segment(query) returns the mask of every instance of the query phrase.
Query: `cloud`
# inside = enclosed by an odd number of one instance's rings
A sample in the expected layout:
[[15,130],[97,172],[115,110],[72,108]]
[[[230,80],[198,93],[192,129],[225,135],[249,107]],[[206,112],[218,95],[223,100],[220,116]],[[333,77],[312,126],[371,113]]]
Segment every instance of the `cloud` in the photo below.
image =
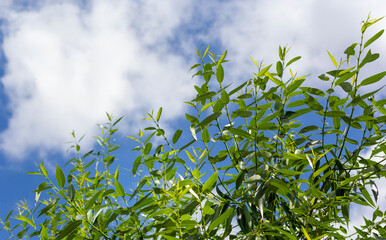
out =
[[[383,16],[386,10],[386,3],[382,1],[369,1],[365,3],[361,1],[325,1],[321,2],[301,0],[296,2],[287,0],[279,1],[249,1],[232,1],[216,11],[222,13],[217,15],[216,23],[212,25],[211,34],[207,36],[208,42],[220,41],[223,47],[229,50],[228,55],[231,60],[228,71],[231,75],[231,79],[240,79],[239,76],[250,77],[253,71],[257,71],[249,56],[253,57],[258,62],[262,60],[267,64],[275,63],[278,59],[278,45],[291,47],[290,56],[294,57],[299,55],[303,58],[294,66],[294,70],[299,70],[299,75],[313,74],[307,84],[313,84],[319,74],[334,68],[326,52],[327,49],[339,60],[346,48],[354,42],[360,42],[360,22],[366,19],[370,11],[372,16],[378,18]],[[381,59],[376,63],[369,65],[372,73],[383,70],[382,64],[385,60],[386,50],[386,38],[384,37],[373,44],[372,48],[381,53]],[[366,34],[367,39],[381,29],[386,28],[386,21],[384,20],[378,23],[376,27],[370,28]],[[383,85],[381,83],[375,87]]]
[[[3,27],[4,38],[2,48],[7,61],[5,75],[1,80],[9,100],[9,109],[11,116],[8,120],[8,128],[0,134],[0,148],[8,155],[21,159],[32,150],[41,153],[66,149],[63,143],[69,140],[71,131],[92,136],[96,134],[96,123],[105,121],[105,111],[117,116],[126,115],[126,123],[136,130],[144,113],[160,106],[164,107],[164,120],[170,120],[184,113],[184,102],[194,95],[191,85],[189,67],[195,63],[193,49],[213,45],[216,54],[222,54],[226,48],[231,62],[225,64],[226,81],[235,82],[249,79],[256,68],[249,57],[269,63],[277,61],[277,46],[289,44],[291,56],[302,55],[302,60],[294,66],[294,71],[299,70],[299,75],[314,74],[306,84],[312,84],[317,75],[333,67],[325,50],[329,50],[338,58],[348,45],[359,39],[360,22],[365,19],[371,9],[373,17],[381,17],[386,10],[386,4],[382,1],[342,1],[338,3],[333,1],[317,2],[301,1],[212,1],[208,3],[201,1],[179,1],[175,0],[163,2],[151,1],[140,3],[128,0],[106,1],[99,0],[81,1],[63,1],[41,0],[32,2],[20,0],[2,2],[0,13],[5,20]],[[380,62],[385,60],[386,38],[382,37],[373,45],[381,54]],[[382,65],[371,63],[370,68],[372,73],[381,71]],[[386,24],[383,20],[375,30],[369,31],[368,38]]]
[[0,147],[7,154],[17,159],[21,159],[32,150],[43,153],[68,147],[64,143],[69,140],[71,131],[75,130],[79,135],[86,133],[90,136],[97,132],[96,123],[105,121],[105,111],[117,116],[126,115],[132,124],[143,117],[145,112],[163,105],[166,119],[172,119],[183,111],[185,101],[192,95],[190,76],[188,72],[190,62],[172,49],[168,42],[187,16],[185,9],[189,2],[170,1],[166,3],[145,4],[141,5],[130,1],[119,1],[109,2],[97,0],[91,2],[85,9],[69,1],[56,3],[48,1],[39,3],[39,7],[26,11],[10,11],[7,17],[3,47],[7,62],[5,75],[1,80],[9,100],[9,107],[12,113],[8,127],[0,136]]

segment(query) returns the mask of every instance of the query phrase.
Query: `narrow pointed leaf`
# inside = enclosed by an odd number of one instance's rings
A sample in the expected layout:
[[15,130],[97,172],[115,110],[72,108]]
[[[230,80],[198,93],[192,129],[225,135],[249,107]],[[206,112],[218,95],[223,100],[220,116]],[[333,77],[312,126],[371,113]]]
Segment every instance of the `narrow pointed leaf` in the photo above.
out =
[[55,240],[59,240],[64,238],[71,234],[74,231],[82,224],[82,220],[78,220],[76,221],[70,222],[60,231],[58,235],[55,239]]
[[157,114],[156,119],[157,123],[159,121],[162,113],[162,107],[160,107]]
[[216,172],[218,171],[214,172],[204,184],[202,188],[202,191],[204,191],[212,187],[217,181],[218,176],[218,172]]
[[379,73],[363,80],[360,84],[362,86],[368,85],[379,81],[386,75],[386,71]]
[[211,223],[209,226],[208,230],[210,231],[212,230],[227,220],[228,217],[234,212],[234,208],[232,207],[230,208],[229,208],[221,215],[212,222]]
[[365,48],[378,39],[384,32],[383,28],[381,31],[380,31],[368,40],[366,42],[364,45],[364,49]]
[[224,72],[223,68],[221,64],[219,64],[217,70],[216,74],[216,78],[219,83],[223,83],[222,82],[224,78]]
[[63,188],[65,183],[65,176],[63,172],[57,163],[56,170],[56,177],[57,183],[60,188]]
[[172,140],[173,144],[176,144],[180,137],[182,133],[182,131],[183,130],[179,129],[177,130],[176,130],[175,134],[173,136]]
[[327,52],[331,60],[335,66],[336,67],[338,67],[338,65],[335,59],[329,52],[328,50]]
[[295,62],[299,60],[300,58],[301,60],[301,56],[298,56],[294,58],[289,61],[286,65],[286,67]]

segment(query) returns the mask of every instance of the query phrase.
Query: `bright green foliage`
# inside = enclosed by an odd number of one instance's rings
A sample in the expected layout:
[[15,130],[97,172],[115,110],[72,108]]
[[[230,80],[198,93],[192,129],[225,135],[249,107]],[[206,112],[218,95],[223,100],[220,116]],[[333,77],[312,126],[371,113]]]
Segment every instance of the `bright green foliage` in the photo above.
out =
[[[161,108],[156,115],[148,113],[146,118],[153,125],[139,132],[137,137],[128,137],[137,142],[138,146],[132,149],[140,154],[133,160],[132,174],[142,177],[131,191],[119,181],[119,169],[110,172],[109,167],[115,161],[114,151],[119,147],[112,142],[112,135],[117,131],[114,127],[120,119],[114,123],[110,115],[108,128],[101,125],[103,136],[96,139],[101,148],[81,156],[78,141],[73,145],[79,155],[68,162],[73,166],[66,178],[60,166],[56,167],[56,183],[52,181],[43,165],[39,166],[39,174],[46,179],[36,190],[36,208],[30,210],[25,203],[20,204],[19,212],[14,217],[22,222],[15,228],[10,228],[9,215],[4,221],[4,228],[11,233],[17,231],[16,238],[24,236],[38,236],[43,239],[269,239],[347,239],[346,235],[351,203],[374,207],[378,197],[378,189],[373,180],[380,178],[384,179],[386,174],[385,160],[386,142],[384,137],[386,118],[385,99],[375,99],[374,94],[380,91],[366,92],[364,88],[382,80],[386,73],[382,72],[363,79],[360,74],[367,64],[377,59],[379,55],[366,49],[383,34],[382,30],[365,42],[363,34],[360,41],[349,46],[344,53],[346,57],[338,61],[328,52],[334,69],[319,76],[320,81],[327,81],[331,87],[326,91],[304,85],[308,76],[298,77],[289,70],[291,63],[298,61],[300,57],[293,58],[287,62],[288,48],[279,47],[279,62],[266,66],[254,62],[258,68],[254,78],[235,86],[226,84],[226,52],[218,57],[207,48],[203,55],[196,51],[202,62],[191,67],[198,70],[194,75],[202,78],[203,82],[198,86],[194,86],[197,92],[196,98],[187,103],[194,110],[185,116],[190,125],[190,132],[177,129],[170,140],[160,126]],[[366,225],[356,228],[357,233],[349,237],[363,239],[386,237],[386,214],[375,208],[372,219],[366,219]],[[362,34],[374,23],[379,19],[363,22]],[[49,198],[38,200],[43,191]],[[99,170],[98,164],[103,165],[103,171]],[[159,146],[152,145],[161,141]],[[160,137],[158,141],[151,140]]]

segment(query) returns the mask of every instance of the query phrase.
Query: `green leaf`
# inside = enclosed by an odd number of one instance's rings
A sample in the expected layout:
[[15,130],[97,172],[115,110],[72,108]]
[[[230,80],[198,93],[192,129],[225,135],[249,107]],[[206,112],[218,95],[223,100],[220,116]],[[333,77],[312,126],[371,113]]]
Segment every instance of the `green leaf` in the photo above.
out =
[[340,182],[340,186],[344,186],[349,183],[356,181],[358,178],[363,177],[360,175],[354,175],[354,176],[347,178],[344,180]]
[[206,205],[203,209],[203,213],[204,217],[206,215],[211,215],[215,213],[215,212],[210,206]]
[[119,196],[124,197],[125,195],[125,191],[122,186],[119,182],[118,179],[115,179],[114,183],[115,187],[115,189],[117,192]]
[[212,187],[217,181],[218,176],[218,172],[216,171],[215,171],[204,184],[202,188],[202,190],[203,192],[208,189]]
[[276,187],[277,188],[277,192],[281,195],[286,198],[289,197],[286,195],[291,194],[291,192],[290,188],[287,185],[287,184],[282,181],[278,179],[271,179],[269,182],[270,186]]
[[379,99],[381,100],[376,101],[375,105],[378,106],[382,106],[386,104],[386,99]]
[[307,240],[311,240],[311,238],[304,227],[302,226],[301,225],[301,230],[303,233]]
[[229,96],[230,96],[242,89],[244,86],[248,84],[248,82],[245,82],[243,83],[231,91],[229,92]]
[[173,144],[176,144],[180,137],[183,131],[181,129],[177,129],[179,130],[176,130],[175,134],[173,136],[172,140]]
[[222,82],[224,78],[224,72],[223,68],[221,64],[219,64],[217,69],[216,76],[218,82],[221,83],[222,83]]
[[285,47],[283,51],[283,49],[280,45],[279,47],[279,52],[278,50],[279,56],[279,58],[283,61],[284,60],[285,52]]
[[45,167],[44,168],[43,161],[40,165],[40,169],[45,177],[48,177],[48,172]]
[[219,61],[218,62],[218,66],[220,66],[227,54],[227,49],[221,57]]
[[331,60],[335,66],[336,67],[338,67],[338,65],[335,59],[329,52],[328,50],[327,52]]
[[299,133],[305,133],[311,131],[317,130],[320,129],[318,126],[314,125],[310,125],[310,126],[305,127],[300,130]]
[[343,82],[340,84],[339,85],[345,92],[350,93],[352,91],[352,87],[351,83],[345,82]]
[[229,97],[228,93],[223,89],[222,88],[221,95],[221,100],[224,104],[228,104],[230,100]]
[[59,231],[59,233],[55,239],[55,240],[59,240],[64,238],[68,236],[73,232],[77,230],[78,227],[82,224],[82,220],[77,220],[67,223],[67,224],[63,229]]
[[364,196],[368,203],[372,205],[372,207],[375,207],[375,205],[370,195],[365,187],[361,186],[359,188],[363,196]]
[[244,234],[246,234],[250,231],[249,230],[246,220],[246,217],[243,212],[242,208],[238,207],[237,208],[237,221],[239,226]]
[[309,87],[300,87],[301,90],[302,88],[302,90],[311,94],[324,97],[325,95],[325,93],[321,90],[315,88]]
[[292,82],[291,83],[287,88],[288,95],[290,93],[291,93],[299,88],[299,86],[306,80],[304,79],[298,79],[300,80],[296,80]]
[[214,102],[209,102],[202,107],[201,112],[205,111],[206,109],[216,103],[218,101],[212,101]]
[[378,39],[383,34],[384,30],[383,29],[377,33],[372,37],[368,40],[365,42],[367,43],[365,43],[363,48],[365,48]]
[[386,75],[386,71],[385,71],[383,72],[382,72],[367,78],[363,80],[360,84],[360,86],[363,86],[371,84],[379,81]]
[[313,173],[313,177],[317,177],[318,176],[324,171],[328,168],[331,167],[327,164],[325,165],[324,166],[320,168],[316,171]]
[[218,226],[227,220],[228,217],[234,212],[234,208],[232,207],[230,208],[229,208],[221,215],[213,221],[211,223],[209,226],[208,230],[211,231]]
[[371,49],[367,52],[367,54],[366,55],[361,62],[358,67],[361,68],[366,64],[371,62],[374,61],[379,58],[379,54],[375,53],[376,54],[372,54]]
[[161,233],[162,237],[163,237],[168,240],[178,240],[180,239],[172,236],[169,236],[165,234]]
[[135,211],[142,208],[142,207],[152,205],[156,203],[156,199],[152,197],[149,197],[149,195],[153,192],[148,193],[146,196],[145,196],[142,198],[131,207],[131,210],[134,211]]
[[184,115],[186,115],[186,119],[193,124],[198,124],[199,122],[199,120],[195,117],[191,115],[187,114]]
[[168,171],[167,170],[166,179],[166,180],[170,181],[175,175],[176,171],[177,171],[178,167],[176,167],[172,169]]
[[143,154],[145,155],[145,156],[149,154],[152,148],[152,143],[148,142],[145,146]]
[[199,123],[199,126],[202,127],[208,126],[211,122],[219,118],[222,114],[221,112],[216,112],[212,114],[207,117]]
[[299,60],[300,58],[301,60],[301,56],[296,56],[298,57],[295,57],[289,61],[286,65],[286,67],[295,62]]
[[50,201],[50,202],[46,207],[41,210],[40,211],[38,217],[39,217],[44,214],[52,208],[59,200],[59,198],[55,198],[54,200]]
[[41,238],[41,240],[47,240],[49,239],[48,236],[47,228],[46,228],[43,224],[40,232]]
[[27,223],[33,227],[34,228],[36,228],[34,223],[31,219],[26,217],[27,216],[19,215],[15,217],[17,219]]
[[277,75],[281,78],[283,74],[283,66],[282,62],[278,61],[277,62],[276,67]]
[[338,79],[336,80],[334,84],[335,84],[335,86],[339,85],[349,79],[353,77],[357,72],[358,71],[351,71],[353,72],[349,72],[343,75]]
[[260,77],[264,76],[267,71],[271,68],[272,64],[268,66],[259,71],[259,74],[258,72],[257,77]]
[[322,74],[318,76],[318,78],[324,81],[328,81],[329,79],[330,78],[326,75],[324,74]]
[[65,184],[66,180],[65,182],[65,176],[63,172],[57,163],[56,170],[56,177],[57,183],[60,188],[63,188]]
[[191,70],[200,66],[202,65],[198,63],[199,64],[194,64],[190,69],[189,71],[191,71]]
[[[371,26],[377,22],[383,19],[384,17],[381,18],[368,20],[367,21],[363,23],[363,25],[361,29],[361,32],[364,33],[367,29],[367,28]],[[370,18],[370,15],[369,16]]]
[[342,214],[346,221],[347,222],[349,222],[349,216],[350,206],[349,204],[346,204],[341,206],[342,208]]
[[358,43],[355,43],[353,44],[347,48],[344,52],[347,56],[351,56],[355,55],[355,48],[357,44]]
[[210,139],[210,137],[208,129],[205,127],[204,127],[201,132],[202,132],[202,139],[204,143],[209,143]]
[[243,94],[237,97],[239,99],[247,99],[252,98],[252,94],[246,93],[244,94]]
[[88,200],[85,206],[85,210],[91,209],[91,208],[94,204],[96,200],[100,195],[106,191],[105,189],[101,189]]
[[158,123],[161,116],[162,112],[162,107],[160,107],[157,114],[156,119],[156,123],[157,121]]
[[194,157],[191,153],[186,150],[185,149],[186,154],[187,154],[189,159],[194,163],[196,163],[196,161]]
[[138,155],[134,161],[132,169],[132,174],[135,175],[139,166],[140,166],[142,160],[142,156],[140,155],[139,157]]
[[253,138],[253,136],[246,131],[238,128],[229,128],[228,131],[233,134],[238,135],[240,137],[252,140]]
[[197,102],[204,101],[208,99],[210,99],[216,95],[216,92],[210,91],[211,92],[207,92],[203,94],[198,95],[195,99],[192,100],[192,102]]
[[191,135],[192,133],[193,138],[197,141],[196,131],[194,126],[193,123],[190,127]]
[[261,180],[261,176],[256,174],[250,177],[243,182],[247,183],[253,183],[258,181]]
[[279,86],[284,89],[286,89],[286,88],[282,81],[278,79],[273,76],[268,72],[266,72],[265,75],[273,82],[278,86]]
[[325,113],[327,117],[341,117],[346,116],[346,113],[342,111],[329,111]]
[[75,196],[76,192],[74,187],[71,183],[68,188],[68,192],[67,195],[69,198],[71,202],[72,202]]
[[231,115],[232,118],[240,117],[245,118],[251,117],[253,115],[251,111],[244,110],[238,109],[234,111]]

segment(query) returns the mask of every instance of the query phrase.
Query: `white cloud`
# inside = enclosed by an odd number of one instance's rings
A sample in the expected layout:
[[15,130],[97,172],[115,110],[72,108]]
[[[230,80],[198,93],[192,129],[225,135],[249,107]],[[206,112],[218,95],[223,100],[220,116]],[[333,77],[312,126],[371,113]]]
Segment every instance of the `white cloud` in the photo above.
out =
[[97,129],[94,124],[105,121],[105,111],[116,115],[128,115],[131,121],[140,120],[145,112],[160,106],[164,106],[166,119],[170,119],[180,114],[184,106],[183,101],[188,100],[192,93],[189,70],[190,63],[175,52],[169,52],[171,48],[167,42],[172,37],[178,26],[188,16],[184,13],[188,2],[171,1],[161,5],[157,3],[146,6],[134,4],[128,1],[93,1],[88,9],[82,9],[70,2],[54,3],[49,2],[42,4],[39,8],[28,11],[12,11],[8,15],[3,49],[8,61],[2,82],[9,97],[12,116],[9,120],[9,127],[0,135],[2,151],[21,160],[31,149],[43,153],[68,147],[63,143],[70,140],[70,134],[73,129],[79,134],[87,133],[91,137]]
[[[339,60],[346,48],[354,42],[360,42],[360,22],[366,19],[370,11],[373,17],[382,17],[386,11],[386,3],[382,1],[340,1],[308,1],[304,0],[296,1],[285,0],[281,1],[231,1],[218,10],[216,21],[207,37],[210,41],[219,40],[228,51],[231,62],[227,72],[231,74],[231,79],[240,79],[239,75],[249,77],[256,68],[248,56],[252,57],[257,61],[263,60],[268,64],[273,63],[278,60],[278,45],[291,47],[290,56],[294,57],[299,55],[303,58],[294,66],[294,70],[299,70],[300,75],[312,73],[311,79],[316,79],[319,74],[334,68],[326,52],[327,49]],[[374,50],[381,53],[381,59],[375,64],[370,64],[372,73],[384,70],[382,63],[386,58],[386,37],[382,37],[373,46]],[[367,39],[381,29],[386,28],[386,20],[382,20],[366,34]],[[305,82],[310,85],[313,82]],[[377,87],[382,86],[381,82]]]
[[[322,3],[306,1],[212,1],[208,3],[201,1],[148,1],[141,3],[129,0],[109,1],[96,0],[84,1],[61,1],[43,0],[30,3],[24,0],[27,10],[17,4],[4,0],[0,13],[6,20],[3,49],[8,61],[5,77],[1,79],[10,100],[9,108],[12,113],[8,128],[0,136],[0,147],[7,153],[20,158],[33,149],[39,152],[62,149],[73,128],[79,134],[87,133],[89,137],[95,134],[95,123],[104,121],[106,111],[117,116],[124,115],[134,126],[146,111],[163,106],[166,120],[182,114],[185,101],[193,95],[188,68],[194,63],[193,48],[211,45],[220,53],[227,48],[230,61],[225,68],[226,80],[230,82],[248,79],[256,69],[249,57],[269,63],[277,59],[278,44],[291,46],[291,56],[302,55],[302,59],[294,68],[300,75],[312,73],[313,79],[320,73],[333,67],[326,53],[327,49],[338,58],[349,44],[359,40],[360,22],[365,19],[371,10],[374,17],[381,17],[386,10],[386,4],[382,1],[326,1]],[[380,63],[386,54],[386,38],[382,37],[373,47],[381,53]],[[371,64],[372,73],[383,70],[381,64]],[[378,29],[385,28],[385,20],[368,33],[368,37]]]

